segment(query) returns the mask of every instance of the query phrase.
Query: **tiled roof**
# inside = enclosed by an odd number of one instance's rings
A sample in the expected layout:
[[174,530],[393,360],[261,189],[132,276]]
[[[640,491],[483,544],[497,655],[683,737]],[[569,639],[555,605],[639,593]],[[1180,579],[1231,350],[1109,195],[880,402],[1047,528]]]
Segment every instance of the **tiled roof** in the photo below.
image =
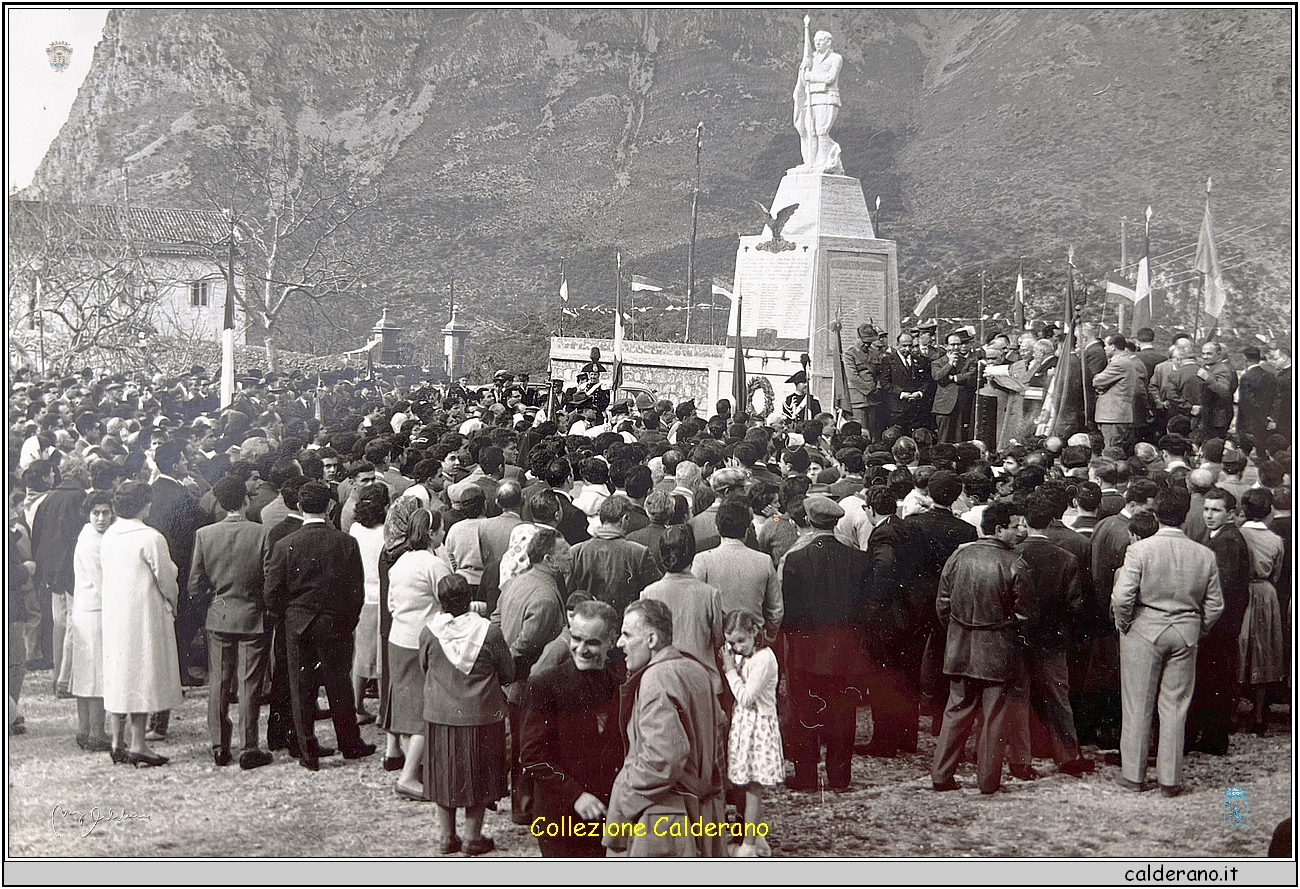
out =
[[[130,223],[130,238],[160,245],[197,245],[210,246],[225,242],[230,234],[230,226],[222,212],[206,210],[157,209],[141,207],[129,207],[124,214]],[[126,234],[123,208],[114,206],[10,200],[11,223],[21,228],[23,215],[29,214],[35,216],[45,213],[65,215],[83,229],[86,236],[111,240],[121,240]]]

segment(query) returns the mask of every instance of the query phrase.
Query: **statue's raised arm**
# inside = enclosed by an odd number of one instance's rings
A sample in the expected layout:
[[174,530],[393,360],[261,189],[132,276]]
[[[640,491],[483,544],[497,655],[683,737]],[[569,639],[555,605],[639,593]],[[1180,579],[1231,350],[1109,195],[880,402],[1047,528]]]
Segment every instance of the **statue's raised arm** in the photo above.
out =
[[803,164],[796,169],[801,172],[844,174],[839,146],[829,135],[840,110],[838,79],[843,61],[841,56],[832,50],[832,37],[829,32],[819,31],[810,43],[808,36],[809,19],[805,16],[804,52],[794,92],[794,126],[800,136]]

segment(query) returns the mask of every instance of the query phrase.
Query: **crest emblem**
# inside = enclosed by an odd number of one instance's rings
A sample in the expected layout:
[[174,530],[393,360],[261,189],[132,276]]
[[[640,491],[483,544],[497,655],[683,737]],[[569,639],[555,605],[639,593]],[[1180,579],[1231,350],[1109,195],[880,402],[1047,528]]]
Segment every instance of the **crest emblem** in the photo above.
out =
[[73,48],[69,43],[57,41],[50,44],[46,50],[50,65],[57,72],[61,72],[70,67]]
[[1235,786],[1224,790],[1223,809],[1223,817],[1225,825],[1235,827],[1248,825],[1248,815],[1249,801],[1246,788],[1242,788]]
[[756,249],[774,253],[795,250],[797,245],[783,238],[782,231],[799,206],[798,202],[792,204],[773,214],[761,202],[752,202],[762,211],[765,227],[772,232],[772,237],[770,241],[756,245]]

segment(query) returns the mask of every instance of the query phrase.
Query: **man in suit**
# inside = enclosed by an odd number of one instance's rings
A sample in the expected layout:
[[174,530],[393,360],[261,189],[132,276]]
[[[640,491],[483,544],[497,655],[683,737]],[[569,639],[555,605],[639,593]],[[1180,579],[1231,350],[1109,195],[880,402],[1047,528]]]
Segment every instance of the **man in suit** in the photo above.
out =
[[916,353],[911,333],[901,333],[897,340],[897,347],[887,354],[884,363],[888,384],[887,395],[890,423],[901,427],[909,433],[916,428],[928,425],[931,419],[925,404],[925,393],[928,385],[932,383],[929,362]]
[[1080,341],[1084,346],[1082,354],[1083,374],[1085,388],[1086,422],[1089,428],[1095,428],[1096,399],[1092,394],[1094,389],[1093,382],[1095,378],[1108,364],[1108,356],[1103,342],[1099,339],[1097,326],[1092,323],[1083,323],[1080,328]]
[[1229,362],[1226,349],[1211,341],[1203,344],[1201,348],[1202,365],[1196,374],[1201,382],[1200,422],[1203,439],[1215,438],[1226,439],[1234,414],[1233,396],[1238,387],[1238,375]]
[[960,477],[951,470],[940,470],[931,477],[927,490],[933,506],[903,519],[902,526],[907,543],[901,567],[908,613],[908,631],[902,643],[898,665],[909,681],[909,712],[906,728],[896,742],[898,750],[912,753],[915,749],[921,694],[933,697],[930,708],[932,734],[937,732],[942,716],[944,693],[939,657],[924,658],[927,647],[940,652],[946,634],[933,611],[944,566],[961,545],[978,539],[977,528],[953,514],[952,505],[963,492]]
[[968,439],[970,431],[969,426],[972,421],[978,363],[975,358],[964,353],[962,334],[955,332],[948,335],[944,352],[931,365],[931,374],[936,386],[933,401],[933,412],[938,431],[938,441],[954,443]]
[[696,578],[720,591],[724,612],[743,610],[762,617],[769,643],[775,639],[784,615],[784,607],[779,576],[770,557],[745,545],[746,532],[752,525],[753,514],[748,504],[738,500],[730,500],[720,505],[717,515],[717,526],[721,539],[719,546],[696,555],[690,569]]
[[1104,349],[1108,360],[1104,369],[1093,378],[1092,385],[1097,395],[1095,410],[1095,421],[1102,431],[1106,446],[1124,447],[1131,442],[1136,414],[1136,394],[1141,381],[1140,373],[1127,352],[1127,341],[1120,334],[1107,337]]
[[1187,492],[1174,489],[1159,493],[1154,509],[1161,526],[1154,536],[1132,543],[1116,579],[1111,603],[1120,641],[1123,717],[1121,741],[1122,774],[1114,780],[1123,789],[1137,792],[1144,789],[1153,712],[1159,709],[1160,723],[1156,770],[1159,786],[1165,797],[1179,794],[1186,719],[1195,686],[1198,641],[1208,633],[1225,609],[1215,554],[1186,537],[1180,529],[1190,501]]
[[1293,409],[1292,401],[1295,396],[1293,388],[1293,374],[1291,352],[1288,347],[1276,347],[1270,354],[1270,362],[1276,373],[1277,386],[1276,391],[1276,400],[1271,414],[1276,426],[1276,432],[1284,437],[1289,445],[1293,442],[1293,431],[1292,427]]
[[[191,600],[187,588],[195,536],[198,529],[208,523],[208,518],[199,505],[199,500],[182,482],[189,468],[183,443],[170,441],[159,445],[153,457],[161,475],[152,483],[153,499],[147,523],[161,533],[167,542],[170,554],[178,570],[178,612],[176,618],[176,631],[181,681],[183,685],[201,685],[205,678],[206,646],[203,642],[204,604]],[[167,736],[170,713],[166,711],[151,715],[149,731],[155,741]]]
[[1024,617],[1020,635],[1025,645],[1027,707],[1022,706],[1012,734],[1010,758],[1014,775],[1018,767],[1026,777],[1033,776],[1031,757],[1034,729],[1045,734],[1050,744],[1051,755],[1062,772],[1078,776],[1094,770],[1093,761],[1082,758],[1069,697],[1070,681],[1068,662],[1069,646],[1077,633],[1085,607],[1079,558],[1053,542],[1047,535],[1048,528],[1057,518],[1057,502],[1050,492],[1039,490],[1026,497],[1025,510],[1030,535],[1017,547],[1027,569],[1016,578],[1017,613]]
[[508,479],[500,483],[496,490],[496,504],[501,510],[500,514],[483,520],[479,525],[479,540],[482,562],[485,567],[494,561],[498,562],[509,547],[510,536],[513,529],[523,521],[520,515],[522,500],[522,492],[518,481]]
[[364,601],[364,573],[358,544],[352,537],[330,526],[326,518],[331,494],[324,482],[310,481],[301,487],[298,501],[303,515],[303,527],[278,542],[272,552],[266,576],[265,599],[269,611],[284,618],[294,723],[303,767],[316,772],[323,753],[314,736],[316,678],[303,668],[320,661],[320,680],[325,686],[339,746],[346,758],[355,759],[373,754],[376,746],[361,741],[351,684],[352,638]]
[[1271,367],[1262,363],[1260,350],[1253,345],[1245,347],[1243,354],[1248,366],[1241,374],[1239,380],[1237,422],[1238,435],[1244,433],[1252,436],[1257,462],[1261,463],[1268,458],[1265,442],[1268,435],[1267,422],[1273,410],[1278,389],[1277,380]]
[[1016,580],[1025,570],[1024,560],[1013,548],[1023,534],[1024,520],[1010,503],[994,502],[984,511],[981,530],[987,535],[958,549],[944,566],[935,606],[939,618],[948,630],[942,671],[950,677],[950,690],[931,770],[932,787],[937,791],[961,789],[953,778],[978,714],[983,718],[977,748],[978,787],[982,794],[994,794],[1000,787],[1006,740],[1010,735],[1025,668],[1017,630]]
[[216,498],[228,515],[220,522],[197,530],[189,579],[189,590],[197,602],[209,601],[206,624],[209,647],[209,682],[208,725],[213,757],[217,767],[231,763],[231,723],[228,717],[230,691],[238,684],[239,721],[243,737],[240,767],[247,770],[271,763],[272,754],[259,748],[258,727],[261,695],[268,653],[263,597],[265,579],[264,566],[267,555],[267,526],[247,520],[242,513],[248,498],[244,483],[234,476],[224,476],[214,487]]
[[605,857],[600,832],[594,830],[591,837],[546,836],[544,828],[550,823],[560,824],[565,817],[586,822],[600,821],[606,814],[614,781],[624,759],[619,729],[619,689],[623,672],[608,661],[618,633],[621,618],[608,604],[594,601],[578,602],[569,618],[568,655],[561,664],[530,677],[524,695],[519,764],[533,787],[533,806],[528,816],[541,820],[537,843],[543,857]]
[[[270,657],[268,669],[270,674],[268,699],[267,744],[269,750],[289,749],[292,753],[298,749],[292,718],[291,692],[287,658],[287,640],[282,616],[268,615],[267,619]],[[278,541],[302,528],[303,520],[299,503],[299,491],[308,479],[298,476],[287,480],[281,490],[282,497],[290,512],[281,521],[267,529],[266,548],[266,562]],[[338,504],[332,500],[330,510]]]
[[1194,407],[1199,407],[1201,399],[1194,344],[1190,338],[1184,335],[1174,341],[1172,357],[1154,367],[1149,378],[1148,391],[1151,403],[1156,415],[1157,430],[1166,431],[1170,420],[1178,416],[1191,417]]
[[791,549],[784,558],[781,580],[786,609],[783,624],[787,647],[788,695],[792,713],[785,747],[794,763],[795,773],[786,783],[791,790],[809,792],[818,788],[817,766],[825,746],[827,782],[832,790],[848,790],[856,720],[856,708],[860,698],[857,682],[865,666],[862,623],[867,605],[871,567],[868,555],[835,539],[834,527],[845,511],[830,498],[814,496],[804,499],[804,509],[814,533],[803,545]]
[[1093,598],[1086,613],[1086,624],[1094,636],[1080,710],[1076,712],[1076,726],[1085,738],[1094,737],[1099,748],[1114,748],[1118,744],[1121,716],[1121,680],[1119,670],[1119,642],[1109,617],[1109,605],[1116,573],[1123,564],[1130,541],[1128,526],[1134,514],[1153,511],[1158,488],[1154,482],[1141,478],[1128,483],[1125,506],[1117,515],[1109,516],[1098,523],[1091,538]]
[[1186,749],[1219,756],[1227,755],[1238,693],[1237,683],[1239,655],[1238,638],[1250,599],[1251,556],[1248,544],[1235,523],[1237,501],[1232,493],[1217,487],[1208,490],[1201,499],[1202,525],[1209,537],[1205,542],[1214,552],[1219,575],[1224,608],[1221,617],[1200,641],[1196,655],[1195,686],[1187,718]]

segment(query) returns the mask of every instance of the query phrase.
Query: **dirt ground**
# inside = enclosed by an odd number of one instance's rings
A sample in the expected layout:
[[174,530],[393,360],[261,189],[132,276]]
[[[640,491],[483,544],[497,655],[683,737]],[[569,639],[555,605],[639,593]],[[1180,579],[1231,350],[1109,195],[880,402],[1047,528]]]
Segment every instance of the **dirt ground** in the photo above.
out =
[[[28,676],[23,695],[27,733],[8,739],[8,854],[14,857],[436,857],[432,805],[397,799],[392,791],[395,774],[382,771],[382,735],[373,725],[362,729],[367,740],[380,743],[380,753],[363,761],[323,760],[319,773],[309,773],[280,751],[272,765],[250,772],[214,766],[208,751],[205,689],[187,689],[185,705],[173,713],[170,738],[155,747],[173,759],[166,767],[136,770],[112,764],[107,753],[85,753],[75,745],[75,701],[54,699],[48,671]],[[1035,761],[1042,778],[1029,783],[1007,777],[1000,793],[985,798],[974,787],[974,764],[963,764],[957,776],[964,790],[933,793],[927,774],[935,742],[925,733],[918,754],[891,761],[854,756],[852,791],[798,794],[781,789],[770,792],[765,815],[775,856],[804,857],[1262,857],[1274,826],[1291,811],[1293,750],[1290,712],[1283,706],[1263,738],[1234,734],[1229,757],[1191,754],[1185,762],[1183,795],[1168,800],[1156,792],[1130,794],[1112,784],[1119,767],[1099,764],[1096,774],[1078,778],[1056,773],[1051,761]],[[497,840],[495,856],[536,857],[536,842],[505,814],[489,811],[484,831]],[[1223,822],[1223,790],[1234,785],[1245,788],[1249,799],[1249,824],[1233,828]],[[859,710],[859,739],[870,737],[869,710]],[[331,723],[322,720],[316,728],[322,743],[333,743]]]

